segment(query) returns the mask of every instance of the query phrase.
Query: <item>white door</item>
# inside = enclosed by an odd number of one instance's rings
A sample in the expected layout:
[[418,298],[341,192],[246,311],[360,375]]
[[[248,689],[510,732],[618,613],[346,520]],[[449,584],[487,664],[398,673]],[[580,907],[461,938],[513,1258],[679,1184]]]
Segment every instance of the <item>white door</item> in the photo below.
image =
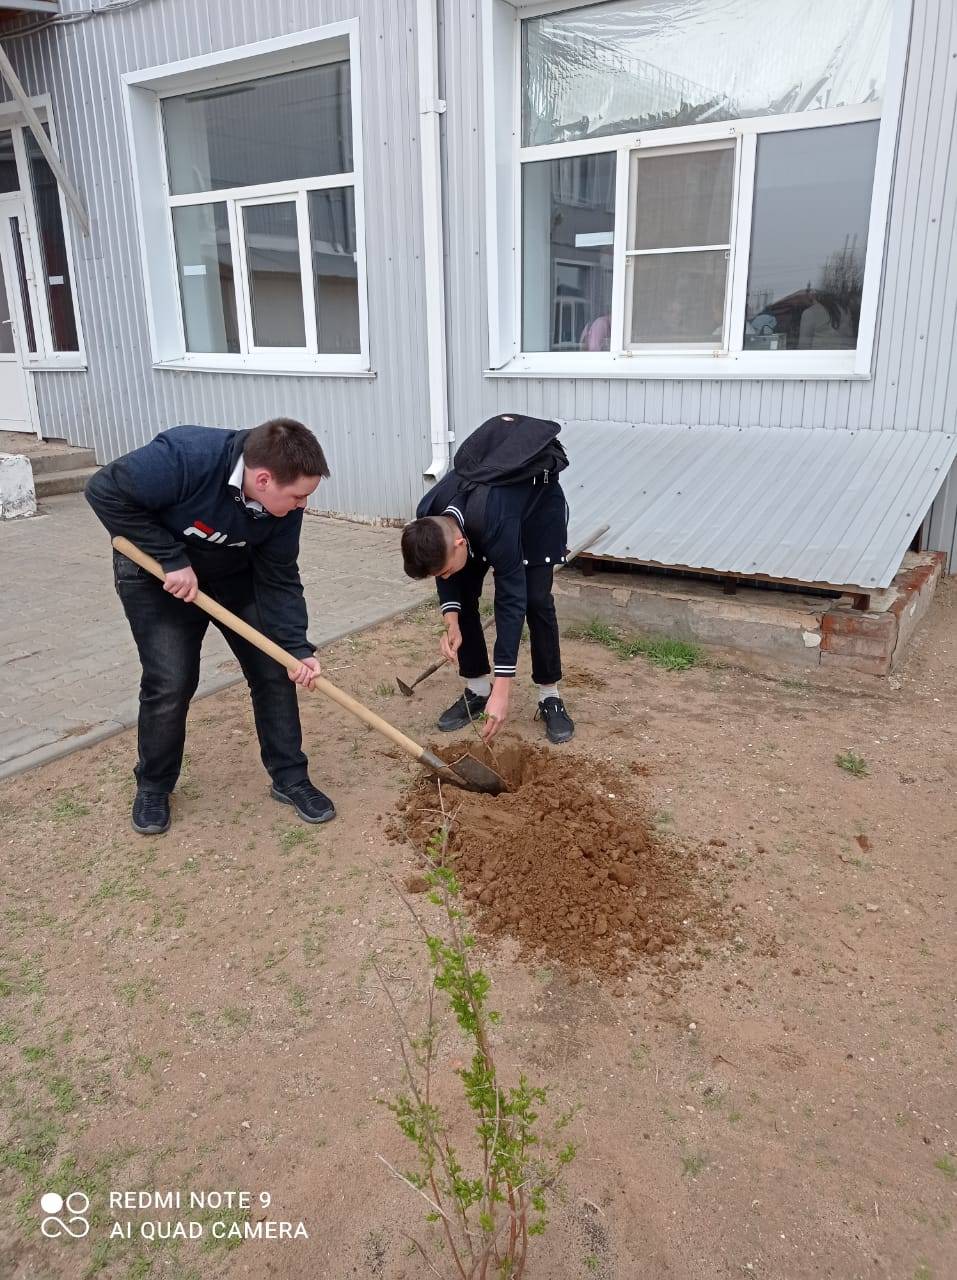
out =
[[27,272],[29,268],[23,250],[22,228],[24,224],[23,206],[0,200],[0,431],[36,432],[32,419],[30,390],[20,353],[30,345],[30,337],[33,332],[33,320]]

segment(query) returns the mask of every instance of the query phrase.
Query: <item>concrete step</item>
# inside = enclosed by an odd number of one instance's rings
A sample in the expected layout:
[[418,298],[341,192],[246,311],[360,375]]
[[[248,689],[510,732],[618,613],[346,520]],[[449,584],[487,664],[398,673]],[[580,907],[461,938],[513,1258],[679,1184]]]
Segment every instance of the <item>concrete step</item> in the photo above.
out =
[[96,467],[95,452],[91,449],[76,447],[65,447],[58,450],[43,451],[39,450],[29,455],[33,471],[35,477],[55,473]]
[[96,471],[97,467],[87,467],[79,469],[53,472],[35,476],[36,495],[38,500],[57,495],[78,492],[82,491],[87,481]]

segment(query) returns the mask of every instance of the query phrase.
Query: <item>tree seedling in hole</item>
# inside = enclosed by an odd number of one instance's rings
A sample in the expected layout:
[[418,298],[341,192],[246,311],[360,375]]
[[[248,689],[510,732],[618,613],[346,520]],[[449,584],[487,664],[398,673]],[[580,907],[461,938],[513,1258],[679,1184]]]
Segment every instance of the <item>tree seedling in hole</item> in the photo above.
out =
[[[427,844],[429,901],[444,910],[444,936],[431,932],[406,898],[402,898],[423,935],[432,972],[424,1033],[414,1037],[404,1021],[378,964],[372,962],[396,1018],[406,1088],[386,1105],[417,1153],[414,1168],[401,1173],[380,1156],[389,1169],[428,1204],[426,1222],[439,1224],[452,1275],[461,1280],[519,1280],[525,1275],[530,1240],[546,1230],[547,1197],[562,1169],[575,1158],[576,1145],[558,1138],[574,1117],[577,1107],[557,1117],[547,1138],[539,1125],[541,1111],[547,1103],[547,1089],[531,1085],[523,1073],[515,1086],[505,1086],[499,1074],[489,1032],[499,1021],[499,1014],[487,1006],[491,979],[469,959],[475,943],[458,906],[460,886],[447,864],[450,822],[443,806],[443,825]],[[435,1075],[439,1033],[436,993],[442,993],[472,1050],[470,1064],[456,1070],[474,1121],[474,1146],[466,1153],[452,1145],[451,1121],[436,1101]],[[435,1274],[441,1274],[421,1241],[410,1237],[411,1245]]]

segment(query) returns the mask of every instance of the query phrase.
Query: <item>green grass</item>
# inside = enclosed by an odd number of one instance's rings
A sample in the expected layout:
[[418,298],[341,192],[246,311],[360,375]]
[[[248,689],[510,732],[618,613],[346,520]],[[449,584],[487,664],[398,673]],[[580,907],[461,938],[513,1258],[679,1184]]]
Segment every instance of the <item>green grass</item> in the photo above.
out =
[[281,854],[287,854],[297,847],[308,843],[308,833],[302,826],[283,830],[279,836],[279,845]]
[[76,1109],[77,1102],[77,1096],[75,1088],[69,1080],[61,1076],[54,1076],[48,1080],[47,1087],[53,1099],[55,1108],[58,1112],[68,1113]]
[[869,770],[865,760],[861,755],[851,750],[836,754],[835,761],[839,768],[857,777],[863,777],[868,776]]
[[683,1176],[695,1177],[707,1167],[708,1161],[704,1155],[686,1154],[681,1157],[682,1171]]
[[220,1015],[221,1020],[229,1027],[244,1030],[249,1026],[252,1017],[251,1010],[244,1008],[232,1006],[227,1006],[222,1011]]
[[945,1174],[949,1178],[957,1178],[957,1163],[951,1158],[945,1155],[936,1161],[934,1167]]
[[380,681],[375,687],[375,692],[378,697],[392,697],[395,692],[394,686],[389,681]]
[[51,817],[58,822],[69,821],[89,814],[89,807],[69,792],[62,792],[55,798],[50,811]]
[[622,634],[617,628],[595,619],[585,627],[568,632],[570,637],[602,645],[624,659],[644,656],[654,665],[664,669],[676,671],[689,669],[701,663],[703,655],[699,647],[691,643],[668,638]]

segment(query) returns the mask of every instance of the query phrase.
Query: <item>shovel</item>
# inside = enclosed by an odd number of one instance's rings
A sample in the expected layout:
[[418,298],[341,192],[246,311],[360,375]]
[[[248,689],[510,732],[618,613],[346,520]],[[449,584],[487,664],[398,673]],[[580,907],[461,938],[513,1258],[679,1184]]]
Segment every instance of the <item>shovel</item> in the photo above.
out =
[[[311,683],[311,688],[322,693],[388,739],[444,781],[474,791],[496,794],[508,789],[504,779],[492,769],[468,755],[449,765],[434,753],[421,746],[359,702],[323,677],[318,675]],[[221,623],[235,632],[290,671],[298,670],[301,661],[200,590],[193,603]],[[114,548],[161,581],[165,581],[165,571],[157,561],[123,537],[115,537],[112,541]]]
[[[427,667],[410,685],[397,676],[396,683],[401,693],[407,697],[412,697],[415,687],[448,663],[448,658],[443,658]],[[609,526],[605,524],[595,529],[585,538],[580,541],[568,554],[566,558],[566,563],[571,561],[594,543],[608,530]],[[494,616],[489,618],[483,623],[482,630],[487,631],[492,625],[494,621]],[[558,564],[556,572],[564,566]]]

